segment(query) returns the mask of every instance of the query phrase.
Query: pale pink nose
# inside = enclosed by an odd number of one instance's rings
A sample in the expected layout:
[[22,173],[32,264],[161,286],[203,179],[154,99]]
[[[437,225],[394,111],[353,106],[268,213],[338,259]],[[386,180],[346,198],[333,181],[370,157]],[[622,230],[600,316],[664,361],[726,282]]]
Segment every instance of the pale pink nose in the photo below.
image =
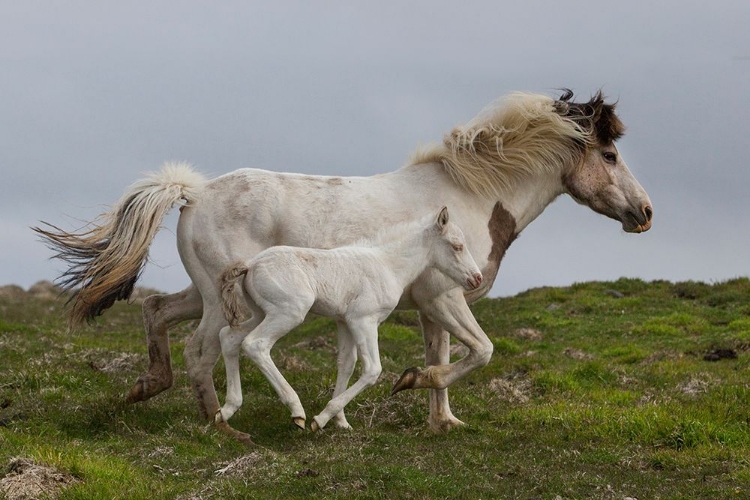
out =
[[471,281],[470,279],[470,284],[473,288],[477,288],[481,285],[483,278],[481,273],[478,272],[473,274],[472,279]]

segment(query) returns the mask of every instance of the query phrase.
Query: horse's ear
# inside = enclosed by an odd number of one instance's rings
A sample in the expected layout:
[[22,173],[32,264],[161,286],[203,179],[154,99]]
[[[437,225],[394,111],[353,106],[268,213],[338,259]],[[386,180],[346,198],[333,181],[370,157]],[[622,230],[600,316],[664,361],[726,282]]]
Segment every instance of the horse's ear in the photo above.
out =
[[438,213],[436,223],[438,228],[442,231],[445,227],[449,221],[449,216],[448,209],[445,205]]

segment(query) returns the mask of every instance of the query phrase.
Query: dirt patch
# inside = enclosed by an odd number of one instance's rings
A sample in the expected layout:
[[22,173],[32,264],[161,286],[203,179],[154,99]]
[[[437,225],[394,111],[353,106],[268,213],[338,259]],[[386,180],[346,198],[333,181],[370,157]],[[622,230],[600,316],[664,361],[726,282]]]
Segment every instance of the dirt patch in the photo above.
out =
[[691,376],[689,380],[677,386],[678,391],[690,397],[696,397],[707,392],[710,387],[715,384],[715,379],[708,373],[703,372]]
[[641,361],[639,364],[644,365],[649,365],[654,364],[658,362],[665,361],[672,361],[681,359],[685,355],[682,353],[677,351],[669,350],[663,350],[655,352]]
[[293,355],[288,355],[282,354],[276,364],[280,370],[295,372],[303,372],[311,370],[310,366],[301,358],[297,356]]
[[496,394],[499,399],[513,403],[525,403],[529,401],[529,397],[527,394],[530,389],[531,385],[527,380],[512,381],[501,378],[494,378],[489,383],[489,388]]
[[292,346],[294,348],[308,348],[314,350],[320,349],[332,352],[335,352],[336,348],[332,344],[328,337],[324,336],[317,336],[317,337],[306,339]]
[[133,370],[135,366],[141,365],[144,360],[141,354],[122,352],[119,353],[105,352],[95,350],[85,353],[84,358],[92,369],[108,374],[115,373],[125,372]]
[[214,474],[218,476],[246,476],[249,472],[253,471],[262,459],[263,458],[259,452],[254,452],[242,456],[230,462],[226,463],[220,468],[214,471]]
[[573,359],[580,360],[593,360],[594,356],[579,349],[571,348],[569,347],[564,349],[563,354]]
[[543,337],[542,333],[538,330],[533,328],[517,328],[513,333],[514,336],[518,338],[535,341],[540,341]]
[[38,465],[31,459],[17,457],[10,460],[8,467],[8,472],[0,481],[0,493],[9,500],[29,500],[41,498],[57,498],[63,488],[82,482],[70,474],[52,467]]

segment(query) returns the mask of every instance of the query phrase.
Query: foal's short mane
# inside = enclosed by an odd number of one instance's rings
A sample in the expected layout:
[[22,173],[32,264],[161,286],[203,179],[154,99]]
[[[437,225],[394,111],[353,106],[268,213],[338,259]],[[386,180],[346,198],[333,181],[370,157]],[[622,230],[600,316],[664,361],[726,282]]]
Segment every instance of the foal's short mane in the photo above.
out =
[[456,183],[473,193],[493,198],[512,188],[520,180],[535,173],[561,171],[566,165],[578,165],[587,146],[595,143],[610,144],[624,134],[624,126],[615,113],[615,104],[606,104],[600,91],[587,103],[572,103],[573,92],[565,88],[558,100],[541,94],[515,93],[492,103],[466,124],[458,126],[449,134],[444,137],[443,144],[435,144],[419,150],[410,158],[409,165],[440,162]]
[[401,240],[408,236],[416,235],[419,232],[427,228],[435,218],[435,214],[429,214],[417,219],[411,219],[384,227],[371,237],[359,239],[346,246],[355,247],[365,247],[369,248],[376,247],[382,247],[392,242]]

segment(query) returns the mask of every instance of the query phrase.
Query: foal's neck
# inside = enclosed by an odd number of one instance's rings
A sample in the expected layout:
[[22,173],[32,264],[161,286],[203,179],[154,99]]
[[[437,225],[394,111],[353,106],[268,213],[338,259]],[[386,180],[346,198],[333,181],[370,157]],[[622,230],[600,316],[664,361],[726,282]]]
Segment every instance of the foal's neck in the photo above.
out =
[[431,244],[422,230],[411,233],[407,236],[393,239],[378,248],[383,258],[387,263],[394,276],[401,286],[406,287],[411,283],[431,265]]

